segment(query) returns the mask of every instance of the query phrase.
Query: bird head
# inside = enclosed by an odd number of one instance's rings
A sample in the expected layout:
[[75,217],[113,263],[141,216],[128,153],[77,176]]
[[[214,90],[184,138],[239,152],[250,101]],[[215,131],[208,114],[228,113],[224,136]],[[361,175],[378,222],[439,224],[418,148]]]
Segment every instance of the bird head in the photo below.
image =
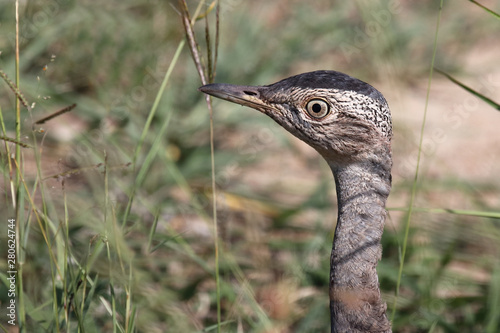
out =
[[222,99],[253,108],[269,116],[288,131],[314,148],[331,164],[341,165],[368,159],[369,155],[376,155],[381,151],[385,152],[390,151],[390,143],[392,135],[391,117],[388,105],[382,94],[370,85],[364,82],[342,73],[334,71],[315,71],[290,77],[276,83],[264,86],[245,86],[215,83],[203,86],[198,89],[205,93]]

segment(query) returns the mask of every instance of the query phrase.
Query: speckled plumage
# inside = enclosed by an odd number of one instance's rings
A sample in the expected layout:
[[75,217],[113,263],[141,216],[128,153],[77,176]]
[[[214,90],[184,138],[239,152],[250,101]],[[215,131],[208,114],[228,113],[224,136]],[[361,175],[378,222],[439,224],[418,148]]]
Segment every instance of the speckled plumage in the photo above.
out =
[[[391,188],[391,148],[392,128],[390,110],[383,95],[369,84],[342,73],[333,71],[315,71],[294,76],[267,86],[239,86],[224,84],[213,84],[200,87],[201,91],[214,96],[256,109],[270,117],[291,133],[314,148],[325,158],[332,170],[336,183],[338,206],[338,218],[331,256],[330,293],[331,326],[332,332],[391,332],[391,327],[386,315],[386,305],[381,298],[376,266],[381,257],[381,247],[380,242],[386,217],[385,204]],[[317,101],[328,106],[329,111],[325,116],[317,117],[308,110],[308,105]]]

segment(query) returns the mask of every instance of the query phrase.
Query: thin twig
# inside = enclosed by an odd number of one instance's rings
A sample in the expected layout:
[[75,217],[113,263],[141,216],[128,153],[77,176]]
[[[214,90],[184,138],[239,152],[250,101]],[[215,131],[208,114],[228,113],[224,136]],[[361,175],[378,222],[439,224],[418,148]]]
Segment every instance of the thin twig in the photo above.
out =
[[182,19],[190,48],[193,59],[202,83],[203,85],[207,84],[206,74],[205,69],[199,51],[197,42],[196,42],[188,10],[186,0],[180,0],[179,2],[181,7]]
[[213,73],[212,82],[211,80],[212,83],[216,75],[216,69],[218,53],[219,38],[220,34],[219,35],[220,11],[220,2],[217,0],[216,15],[216,30],[215,35],[216,33],[215,42],[213,64],[212,75]]
[[119,169],[123,169],[128,167],[133,163],[129,162],[128,163],[111,166],[105,166],[105,164],[101,163],[85,167],[70,170],[43,178],[42,181],[44,181],[50,179],[62,179],[67,178],[73,175],[83,172],[98,170],[99,168],[104,167],[104,169],[103,173],[110,170]]
[[211,44],[209,26],[208,20],[208,16],[209,15],[205,16],[205,39],[207,47],[207,51],[208,67],[207,65],[208,72],[207,74],[208,78],[208,82],[212,83],[213,81],[212,65],[210,64],[212,63],[211,58],[212,60]]
[[38,120],[39,121],[34,122],[34,125],[42,124],[45,123],[45,122],[57,117],[74,109],[77,105],[78,104],[73,104],[69,106],[68,106],[49,115],[43,118]]

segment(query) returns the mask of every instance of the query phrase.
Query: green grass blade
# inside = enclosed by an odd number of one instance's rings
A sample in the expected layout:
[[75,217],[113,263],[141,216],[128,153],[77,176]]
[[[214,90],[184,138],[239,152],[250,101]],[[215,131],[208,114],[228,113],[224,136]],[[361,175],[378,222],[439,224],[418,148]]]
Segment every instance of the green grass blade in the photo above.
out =
[[467,86],[454,78],[450,75],[436,68],[435,71],[443,75],[449,79],[449,80],[471,93],[491,106],[496,109],[500,111],[500,104],[497,103],[487,97]]
[[[500,212],[490,212],[484,211],[464,210],[457,209],[437,208],[429,208],[413,207],[413,211],[419,212],[436,213],[446,213],[450,214],[467,216],[480,217],[489,218],[500,219]],[[388,211],[403,211],[407,212],[409,208],[403,207],[395,207],[393,208],[388,208]]]
[[[169,67],[165,75],[160,87],[157,95],[152,106],[140,138],[135,150],[133,158],[133,169],[135,172],[136,166],[136,162],[142,147],[143,143],[148,132],[151,123],[161,100],[167,84],[169,80],[173,70],[178,60],[185,43],[184,39],[179,44]],[[134,182],[125,211],[123,216],[123,220],[122,225],[125,225],[129,215],[134,198],[137,185],[137,182]]]
[[493,273],[491,278],[489,295],[488,300],[488,308],[487,321],[486,332],[491,333],[497,332],[500,324],[500,266],[497,266]]
[[500,19],[500,14],[497,13],[488,8],[474,0],[468,0],[471,2],[475,4],[486,11],[494,16],[498,19]]

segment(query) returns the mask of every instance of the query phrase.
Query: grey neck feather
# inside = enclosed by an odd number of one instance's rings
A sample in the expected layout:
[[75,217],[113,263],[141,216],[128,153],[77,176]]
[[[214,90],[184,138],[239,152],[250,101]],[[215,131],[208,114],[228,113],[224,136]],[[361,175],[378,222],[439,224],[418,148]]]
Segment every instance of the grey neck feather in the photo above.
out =
[[335,177],[338,202],[338,218],[331,257],[330,288],[330,298],[331,326],[332,332],[391,332],[391,326],[386,315],[386,305],[381,298],[376,268],[382,252],[380,243],[383,231],[386,214],[385,205],[391,186],[391,154],[390,148],[380,155],[374,156],[371,160],[340,166],[329,164]]

